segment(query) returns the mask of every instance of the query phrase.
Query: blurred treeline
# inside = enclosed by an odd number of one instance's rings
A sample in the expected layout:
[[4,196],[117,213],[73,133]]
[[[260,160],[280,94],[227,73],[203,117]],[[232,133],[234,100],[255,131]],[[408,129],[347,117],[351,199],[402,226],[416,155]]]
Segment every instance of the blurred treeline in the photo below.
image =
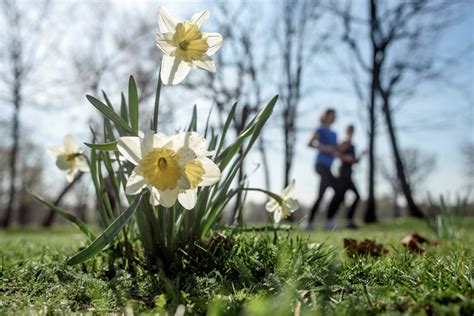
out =
[[[324,108],[316,106],[308,110],[301,106],[318,91],[328,88],[323,84],[326,79],[322,66],[330,62],[349,85],[351,94],[359,104],[354,118],[361,121],[368,146],[367,189],[368,197],[361,207],[365,222],[375,222],[380,215],[393,216],[411,215],[422,216],[435,205],[422,204],[414,199],[436,167],[436,157],[417,148],[401,148],[397,120],[400,102],[407,103],[417,94],[420,82],[449,81],[451,70],[458,66],[458,55],[441,56],[435,44],[451,27],[465,17],[466,1],[374,1],[327,1],[301,0],[251,1],[202,1],[199,6],[212,12],[207,29],[222,33],[225,39],[222,51],[216,56],[217,74],[196,73],[181,86],[167,90],[173,93],[195,94],[212,100],[216,118],[212,123],[217,130],[223,125],[222,119],[234,101],[240,102],[232,126],[235,135],[240,133],[249,119],[263,102],[275,94],[280,94],[279,107],[258,146],[258,155],[265,185],[269,189],[276,173],[281,173],[285,187],[293,176],[297,145],[314,127],[301,128],[300,119],[308,115],[316,116]],[[0,0],[0,133],[0,220],[2,225],[40,223],[47,226],[54,222],[54,217],[29,197],[27,189],[59,203],[83,218],[93,221],[94,200],[84,176],[70,186],[52,171],[51,160],[46,159],[45,147],[52,142],[43,137],[65,118],[75,131],[87,136],[88,126],[100,134],[100,122],[83,98],[84,93],[100,96],[102,88],[110,95],[118,96],[132,73],[138,85],[142,110],[149,110],[152,103],[161,56],[152,39],[158,28],[154,15],[158,6],[152,1],[137,4],[103,1]],[[161,113],[162,128],[172,131],[180,105],[165,92]],[[474,144],[472,137],[457,154],[465,158],[466,178],[458,180],[471,187],[474,176]],[[379,160],[376,137],[381,137],[390,146],[389,159]],[[387,183],[391,194],[375,197],[375,187],[382,182]],[[279,170],[271,162],[276,153],[284,162]],[[243,166],[239,180],[245,180],[245,175],[253,166]],[[35,113],[48,117],[47,122],[39,122]],[[451,86],[462,91],[466,87],[450,81]],[[176,12],[183,18],[194,12]],[[282,143],[275,145],[275,134]],[[464,198],[470,193],[459,192]]]

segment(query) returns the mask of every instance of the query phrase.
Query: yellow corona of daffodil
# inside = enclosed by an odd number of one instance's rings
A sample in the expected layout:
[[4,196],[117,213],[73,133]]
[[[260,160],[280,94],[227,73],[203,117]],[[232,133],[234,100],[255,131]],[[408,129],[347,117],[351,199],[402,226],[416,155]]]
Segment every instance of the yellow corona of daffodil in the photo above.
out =
[[128,179],[126,187],[126,194],[131,195],[139,194],[144,187],[150,191],[150,203],[167,207],[173,206],[177,200],[186,209],[194,208],[197,198],[197,187],[214,185],[220,179],[220,171],[218,167],[208,156],[214,153],[207,151],[207,141],[194,132],[181,132],[171,136],[160,133],[149,131],[142,137],[121,137],[118,142],[118,150],[126,159],[136,166]]
[[266,205],[266,210],[271,213],[273,213],[273,219],[275,224],[277,224],[283,219],[288,217],[288,216],[299,208],[299,204],[298,200],[294,198],[295,180],[292,180],[290,184],[284,189],[281,196],[282,202],[281,204],[277,201],[275,199],[271,199]]
[[76,174],[80,171],[85,172],[89,172],[89,167],[85,158],[79,146],[71,135],[64,135],[63,146],[49,146],[48,151],[56,160],[56,164],[59,169],[67,172],[66,177],[69,182],[72,182]]
[[166,85],[174,85],[180,83],[188,74],[192,68],[198,68],[209,71],[213,73],[216,71],[215,65],[211,57],[222,45],[222,36],[217,33],[205,33],[200,30],[201,26],[207,19],[209,15],[208,11],[203,11],[194,15],[190,21],[180,21],[175,17],[164,7],[160,7],[158,14],[158,22],[161,33],[157,34],[156,39],[156,44],[164,54],[161,66],[161,80]]

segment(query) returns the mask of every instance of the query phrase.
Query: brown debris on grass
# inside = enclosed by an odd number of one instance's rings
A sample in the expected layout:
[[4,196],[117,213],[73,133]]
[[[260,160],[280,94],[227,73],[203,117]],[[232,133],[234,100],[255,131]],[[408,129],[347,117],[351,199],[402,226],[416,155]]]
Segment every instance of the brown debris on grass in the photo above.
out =
[[377,243],[373,240],[365,239],[359,243],[356,239],[344,238],[344,247],[346,251],[349,256],[369,255],[371,256],[378,257],[383,254],[388,253],[388,249],[384,247],[384,245],[380,243]]
[[402,243],[409,251],[420,254],[425,252],[425,249],[420,246],[423,244],[430,244],[434,246],[439,246],[439,242],[437,241],[430,241],[426,238],[422,236],[415,231],[409,235],[405,236],[402,240]]

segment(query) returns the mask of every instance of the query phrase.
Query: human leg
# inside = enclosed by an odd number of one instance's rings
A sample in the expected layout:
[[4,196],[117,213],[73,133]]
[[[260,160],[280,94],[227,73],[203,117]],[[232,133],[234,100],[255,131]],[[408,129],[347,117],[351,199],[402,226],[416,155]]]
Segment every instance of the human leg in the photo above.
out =
[[354,200],[348,208],[347,211],[348,227],[353,228],[357,228],[357,227],[353,221],[353,218],[359,202],[360,200],[360,196],[358,191],[354,183],[351,178],[349,183],[348,190],[349,190],[353,191],[355,195],[355,199]]
[[320,204],[324,196],[325,191],[329,187],[334,187],[335,179],[331,172],[329,168],[323,166],[317,165],[316,168],[317,173],[320,175],[320,183],[318,195],[316,200],[311,210],[309,220],[308,218],[308,223],[311,224],[313,220],[319,209]]

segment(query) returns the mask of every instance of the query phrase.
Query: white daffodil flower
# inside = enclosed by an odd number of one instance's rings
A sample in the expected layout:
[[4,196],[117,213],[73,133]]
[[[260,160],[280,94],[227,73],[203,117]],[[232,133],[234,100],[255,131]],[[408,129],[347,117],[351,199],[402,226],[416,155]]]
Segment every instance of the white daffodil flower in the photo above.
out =
[[183,81],[192,68],[198,68],[215,73],[216,69],[215,65],[210,56],[211,56],[221,47],[223,38],[219,33],[205,33],[200,31],[201,26],[207,19],[209,15],[208,11],[203,11],[193,15],[190,21],[180,21],[175,17],[164,7],[160,7],[158,13],[158,22],[161,33],[157,34],[156,39],[156,44],[164,54],[161,66],[161,80],[166,85],[175,85]]
[[281,205],[276,199],[272,199],[265,205],[266,209],[269,213],[273,213],[273,219],[275,224],[277,224],[283,219],[288,217],[288,216],[299,208],[299,204],[298,200],[293,197],[294,195],[295,180],[292,180],[290,184],[284,189],[281,196],[282,201]]
[[82,151],[79,146],[71,135],[65,135],[63,141],[63,146],[52,146],[48,147],[48,151],[52,157],[56,158],[56,164],[59,169],[67,172],[66,177],[67,181],[72,182],[76,174],[80,171],[85,172],[89,172],[89,167],[86,159],[84,156]]
[[187,210],[194,208],[197,200],[197,187],[208,186],[212,185],[219,181],[221,172],[218,167],[212,160],[207,157],[214,153],[207,151],[207,141],[195,132],[180,132],[172,136],[148,131],[141,137],[120,137],[117,145],[119,152],[130,162],[136,166],[128,179],[126,186],[126,194],[133,195],[139,194],[144,187],[150,191],[150,203],[154,205],[162,205],[166,207],[172,207],[178,201]]

